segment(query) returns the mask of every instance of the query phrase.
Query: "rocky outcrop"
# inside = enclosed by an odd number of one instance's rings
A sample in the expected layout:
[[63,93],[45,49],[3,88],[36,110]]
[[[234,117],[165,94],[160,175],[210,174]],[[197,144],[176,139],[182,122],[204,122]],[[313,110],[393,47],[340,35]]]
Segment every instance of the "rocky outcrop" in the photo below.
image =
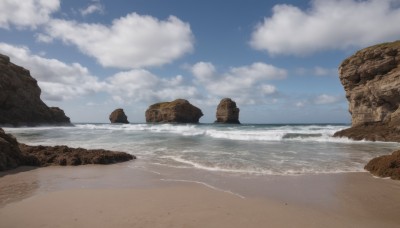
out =
[[339,68],[340,80],[344,87],[349,104],[349,109],[352,119],[352,128],[335,133],[335,137],[347,137],[358,140],[365,139],[369,140],[390,141],[395,141],[400,142],[399,138],[400,111],[399,107],[400,101],[400,41],[390,43],[386,43],[370,47],[357,52],[352,56],[343,61]]
[[11,125],[15,126],[24,125],[55,124],[70,124],[70,120],[60,108],[49,108],[40,98],[41,91],[36,80],[31,76],[29,71],[10,62],[9,57],[0,54],[0,125]]
[[136,158],[135,156],[122,152],[118,152],[103,150],[88,150],[80,148],[72,148],[65,146],[30,146],[23,144],[19,144],[15,138],[11,135],[6,133],[0,128],[0,171],[2,171],[15,168],[22,165],[44,167],[42,166],[57,165],[73,165],[98,164],[109,164],[131,160]]
[[5,132],[0,127],[0,171],[2,171],[15,168],[25,163],[25,157],[22,153],[19,148],[19,145],[17,141],[13,136],[9,134],[5,134]]
[[390,177],[391,179],[400,180],[400,150],[394,152],[390,155],[386,155],[372,159],[365,167],[365,169],[369,171],[374,175],[381,177]]
[[198,123],[200,118],[203,114],[201,110],[191,104],[187,100],[181,99],[176,100],[171,102],[167,102],[157,103],[152,105],[147,109],[145,114],[146,122],[151,123]]
[[125,124],[129,123],[127,117],[124,112],[123,109],[120,108],[115,110],[110,114],[109,119],[111,123],[127,123]]
[[122,152],[117,152],[100,149],[89,150],[81,148],[72,148],[65,146],[29,146],[24,144],[20,144],[19,147],[22,152],[27,156],[31,158],[27,160],[28,165],[44,167],[44,166],[57,165],[65,166],[68,165],[74,166],[78,165],[95,164],[109,164],[127,161],[136,158],[135,156]]
[[240,109],[238,108],[237,107],[235,102],[229,98],[225,98],[220,101],[220,102],[217,108],[216,115],[216,119],[215,123],[223,123],[240,124],[239,119],[239,115]]

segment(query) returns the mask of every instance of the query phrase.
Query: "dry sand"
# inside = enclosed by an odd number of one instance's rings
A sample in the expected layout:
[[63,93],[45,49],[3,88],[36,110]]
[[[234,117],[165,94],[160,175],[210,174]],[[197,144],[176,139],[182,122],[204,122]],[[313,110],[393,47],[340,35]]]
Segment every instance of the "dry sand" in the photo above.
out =
[[366,173],[311,175],[290,177],[274,176],[248,180],[242,178],[229,180],[231,189],[220,189],[204,184],[179,181],[163,181],[164,177],[159,174],[128,168],[122,165],[109,166],[59,167],[40,168],[24,172],[2,173],[0,177],[0,227],[152,227],[322,227],[400,227],[400,182],[374,178]]

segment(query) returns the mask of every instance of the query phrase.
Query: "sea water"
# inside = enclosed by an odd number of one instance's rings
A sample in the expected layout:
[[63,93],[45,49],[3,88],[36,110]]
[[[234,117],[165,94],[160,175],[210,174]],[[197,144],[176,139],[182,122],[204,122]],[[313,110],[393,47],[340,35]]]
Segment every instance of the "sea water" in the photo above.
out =
[[379,142],[355,141],[345,138],[337,138],[331,137],[335,132],[350,126],[347,125],[319,124],[248,124],[236,125],[214,124],[76,124],[72,127],[40,127],[4,128],[6,132],[15,135],[20,142],[32,145],[63,145],[93,149],[98,148],[121,151],[136,155],[141,165],[145,168],[164,167],[175,168],[183,171],[190,170],[201,170],[208,172],[248,175],[294,175],[328,173],[363,172],[365,164],[373,157],[389,153],[399,148],[400,144]]

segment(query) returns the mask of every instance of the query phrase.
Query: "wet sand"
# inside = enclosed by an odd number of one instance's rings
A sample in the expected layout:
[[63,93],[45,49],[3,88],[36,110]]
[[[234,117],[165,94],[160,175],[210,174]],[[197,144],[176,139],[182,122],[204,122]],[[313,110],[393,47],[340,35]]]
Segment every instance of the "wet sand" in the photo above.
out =
[[[192,172],[184,176],[180,176],[162,169],[155,171],[120,164],[108,166],[54,167],[36,169],[19,172],[0,173],[0,227],[397,227],[400,223],[400,181],[374,178],[367,173],[324,174],[318,175],[245,177],[216,175],[204,177],[205,173]],[[202,177],[210,181],[205,182]]]

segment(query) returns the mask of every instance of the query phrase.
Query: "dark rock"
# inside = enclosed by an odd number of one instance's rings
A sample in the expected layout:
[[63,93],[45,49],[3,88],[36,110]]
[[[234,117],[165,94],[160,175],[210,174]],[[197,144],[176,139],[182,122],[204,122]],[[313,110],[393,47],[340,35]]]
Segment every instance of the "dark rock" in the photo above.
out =
[[40,167],[52,165],[62,165],[60,166],[71,165],[100,164],[109,164],[127,161],[137,158],[135,156],[122,152],[117,152],[99,149],[94,150],[90,150],[79,148],[72,148],[65,146],[30,146],[23,144],[19,144],[13,136],[9,134],[5,134],[3,130],[0,127],[0,171],[2,171],[15,168],[22,165],[31,166],[38,166]]
[[135,156],[122,152],[117,152],[100,149],[90,150],[85,149],[81,148],[72,148],[65,146],[28,146],[24,144],[20,144],[19,146],[22,152],[28,156],[31,156],[31,160],[29,165],[37,166],[62,165],[60,166],[70,165],[74,166],[78,165],[95,164],[109,164],[127,161],[137,158]]
[[127,123],[125,124],[129,123],[127,117],[124,112],[123,109],[120,108],[115,110],[110,114],[109,119],[111,123]]
[[17,141],[13,136],[9,134],[5,134],[5,132],[0,127],[0,171],[2,171],[15,168],[19,166],[24,164],[25,160],[25,158],[18,146],[18,142]]
[[49,108],[40,98],[41,91],[35,79],[31,76],[29,71],[10,62],[9,57],[0,54],[0,125],[11,125],[15,126],[26,125],[55,124],[70,124],[70,120],[60,108]]
[[369,171],[374,175],[381,177],[390,177],[391,179],[400,180],[400,150],[394,152],[390,155],[386,155],[374,158],[365,166],[365,169]]
[[217,108],[216,115],[216,123],[225,123],[240,124],[239,119],[239,115],[240,109],[238,108],[237,107],[235,102],[229,98],[225,98],[220,101],[220,102]]
[[186,100],[182,99],[178,99],[171,102],[167,102],[157,103],[152,105],[147,109],[145,114],[146,122],[157,123],[168,123],[166,122],[173,123],[198,123],[200,118],[203,114],[201,110],[191,104]]
[[380,44],[359,51],[352,56],[343,61],[339,68],[340,80],[344,87],[349,104],[349,111],[352,117],[352,127],[343,131],[335,133],[336,137],[348,137],[357,140],[368,139],[366,140],[389,141],[395,141],[400,142],[399,130],[400,118],[400,41],[395,42]]

